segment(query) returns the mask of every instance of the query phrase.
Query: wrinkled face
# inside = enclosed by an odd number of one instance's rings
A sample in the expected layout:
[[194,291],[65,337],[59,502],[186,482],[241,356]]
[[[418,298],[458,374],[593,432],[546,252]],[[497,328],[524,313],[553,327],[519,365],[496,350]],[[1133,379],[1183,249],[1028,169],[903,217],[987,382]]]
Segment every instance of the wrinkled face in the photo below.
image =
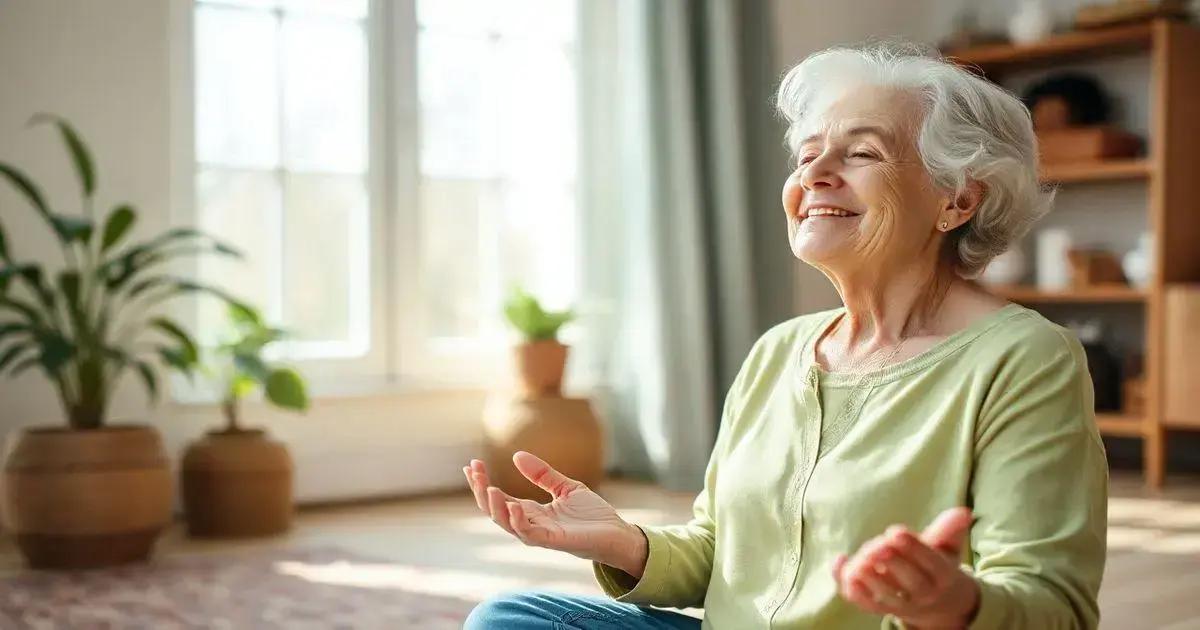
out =
[[936,225],[949,200],[948,195],[934,186],[920,159],[915,140],[922,116],[916,95],[895,89],[864,86],[844,90],[801,134],[803,139],[796,149],[794,171],[785,182],[782,195],[791,246],[796,257],[813,266],[843,272],[894,269],[896,265],[910,265],[924,256],[935,256],[941,241]]

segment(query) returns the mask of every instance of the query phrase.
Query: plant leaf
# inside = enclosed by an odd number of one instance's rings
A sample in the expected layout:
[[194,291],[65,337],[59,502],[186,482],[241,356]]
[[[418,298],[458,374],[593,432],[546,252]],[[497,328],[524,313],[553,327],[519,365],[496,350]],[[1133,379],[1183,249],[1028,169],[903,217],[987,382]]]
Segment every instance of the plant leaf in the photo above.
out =
[[23,332],[27,333],[31,333],[35,330],[30,326],[28,324],[16,322],[7,323],[0,326],[0,341],[7,337]]
[[235,375],[230,387],[230,394],[233,399],[240,400],[253,391],[255,387],[259,385],[258,381],[244,374],[239,373]]
[[6,177],[13,186],[17,188],[43,217],[50,221],[51,213],[39,188],[20,170],[6,163],[0,163],[0,174]]
[[51,215],[50,221],[56,233],[63,242],[68,243],[77,241],[86,242],[90,241],[91,236],[94,229],[92,222],[84,218],[64,215]]
[[2,226],[0,226],[0,260],[11,262],[11,257],[7,245],[7,238]]
[[199,360],[199,352],[196,344],[190,335],[180,326],[176,323],[166,318],[160,317],[151,320],[147,323],[151,326],[158,329],[178,342],[181,353],[181,357],[190,365],[195,365]]
[[194,364],[188,361],[183,350],[175,348],[160,346],[157,350],[160,357],[165,365],[169,366],[185,374],[190,378],[192,375]]
[[63,117],[45,113],[37,113],[30,120],[29,125],[49,123],[57,126],[70,153],[85,197],[91,197],[95,190],[95,172],[92,159],[85,144],[70,124]]
[[26,343],[19,343],[8,347],[4,352],[0,353],[0,373],[19,357],[21,353],[32,348],[32,344]]
[[298,373],[289,368],[279,368],[271,372],[266,382],[266,395],[268,400],[280,407],[296,410],[308,410],[309,403],[304,380]]
[[80,277],[78,271],[65,271],[60,273],[58,281],[61,290],[66,298],[69,305],[77,308],[80,294]]
[[42,326],[42,318],[35,307],[25,302],[8,297],[0,298],[0,309],[7,309],[22,314],[31,325],[38,327]]
[[157,403],[158,399],[158,388],[157,379],[151,366],[144,361],[139,360],[134,362],[134,367],[137,371],[146,390],[149,398],[152,403]]
[[265,384],[271,374],[271,370],[261,358],[255,353],[240,351],[235,351],[234,356],[234,364],[238,372],[259,382]]
[[29,369],[40,364],[40,356],[34,356],[32,357],[26,358],[13,366],[10,372],[10,376],[14,377],[18,376]]
[[136,214],[130,205],[121,205],[113,210],[107,217],[103,231],[101,246],[101,253],[105,252],[118,242],[131,228],[136,220]]
[[75,346],[68,340],[57,333],[46,331],[36,336],[40,346],[39,361],[44,369],[50,374],[56,373],[71,360],[75,353]]

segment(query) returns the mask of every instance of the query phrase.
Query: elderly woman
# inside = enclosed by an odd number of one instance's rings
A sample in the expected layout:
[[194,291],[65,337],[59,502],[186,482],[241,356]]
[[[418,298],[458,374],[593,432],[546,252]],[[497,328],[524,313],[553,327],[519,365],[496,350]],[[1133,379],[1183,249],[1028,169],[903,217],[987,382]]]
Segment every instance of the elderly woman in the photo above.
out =
[[[968,280],[1027,231],[1052,200],[1038,185],[1037,149],[1028,111],[1004,90],[942,60],[896,48],[829,49],[807,58],[787,74],[777,96],[796,163],[782,193],[792,251],[835,283],[845,307],[792,319],[771,329],[756,343],[728,394],[718,437],[692,519],[685,525],[658,527],[631,525],[600,497],[526,452],[513,456],[517,469],[552,495],[549,504],[511,498],[493,486],[481,461],[464,468],[479,506],[496,524],[527,544],[556,549],[593,561],[597,580],[610,599],[529,593],[497,598],[475,609],[467,628],[871,628],[876,627],[1024,629],[1096,628],[1097,596],[1105,560],[1107,470],[1103,447],[1093,421],[1093,394],[1082,347],[1068,332],[1032,311],[995,299]],[[703,607],[703,621],[652,607]]]

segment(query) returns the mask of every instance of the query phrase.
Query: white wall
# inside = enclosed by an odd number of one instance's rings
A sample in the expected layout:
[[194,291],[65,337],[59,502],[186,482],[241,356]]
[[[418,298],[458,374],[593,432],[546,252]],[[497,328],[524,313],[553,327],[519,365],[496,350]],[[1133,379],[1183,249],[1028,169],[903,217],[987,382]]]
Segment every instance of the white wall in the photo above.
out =
[[[56,112],[70,119],[91,146],[98,168],[98,208],[110,208],[115,202],[130,201],[141,210],[137,233],[144,236],[165,229],[170,222],[171,110],[171,55],[178,42],[170,37],[173,14],[191,5],[184,0],[0,0],[0,160],[16,164],[41,184],[52,205],[60,212],[78,211],[78,185],[59,139],[49,128],[24,129],[25,122],[36,111]],[[247,409],[250,422],[258,421],[289,444],[297,464],[297,495],[300,500],[322,500],[423,491],[462,485],[461,463],[478,451],[481,392],[397,393],[380,396],[319,401],[306,417],[289,417],[263,409]],[[149,422],[161,429],[171,454],[177,454],[186,442],[217,423],[216,409],[165,404],[148,409],[141,389],[128,382],[112,404],[114,419]],[[61,409],[41,375],[31,372],[17,380],[0,381],[0,437],[5,438],[21,426],[62,423]],[[21,255],[60,264],[57,248],[41,222],[7,184],[0,185],[0,222],[7,232],[10,246]]]

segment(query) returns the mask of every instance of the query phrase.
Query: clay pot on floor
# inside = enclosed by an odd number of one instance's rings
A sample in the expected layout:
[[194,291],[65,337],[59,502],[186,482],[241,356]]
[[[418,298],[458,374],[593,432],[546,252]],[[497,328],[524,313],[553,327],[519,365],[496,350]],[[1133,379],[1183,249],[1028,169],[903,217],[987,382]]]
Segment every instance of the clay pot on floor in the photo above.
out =
[[32,428],[19,431],[9,439],[4,465],[2,510],[5,528],[14,534],[16,544],[30,567],[42,569],[76,569],[95,568],[148,560],[156,540],[171,518],[172,482],[168,462],[158,432],[150,427],[130,425],[81,430],[65,428]]
[[568,347],[552,339],[522,343],[514,347],[514,365],[518,380],[518,386],[524,395],[530,397],[560,395],[562,382],[568,353]]
[[483,414],[484,436],[484,459],[495,485],[510,495],[545,502],[548,498],[547,493],[526,480],[516,469],[511,458],[516,451],[522,450],[535,454],[568,477],[578,480],[594,489],[603,477],[603,438],[601,425],[588,399],[556,397],[531,398],[497,392],[488,398]]
[[293,462],[287,449],[281,442],[271,439],[263,430],[212,431],[186,449],[181,466],[181,485],[188,532],[191,536],[223,538],[269,536],[287,531],[291,525],[293,514]]

